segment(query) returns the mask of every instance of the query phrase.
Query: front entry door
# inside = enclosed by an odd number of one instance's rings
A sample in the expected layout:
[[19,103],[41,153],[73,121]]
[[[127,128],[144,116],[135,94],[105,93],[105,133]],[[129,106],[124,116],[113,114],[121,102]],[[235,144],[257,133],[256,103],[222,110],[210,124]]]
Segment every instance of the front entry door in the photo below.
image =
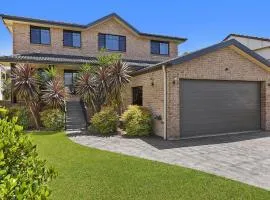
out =
[[75,94],[75,87],[76,79],[78,72],[74,70],[65,70],[64,73],[64,81],[65,87],[67,87],[70,91],[70,93]]

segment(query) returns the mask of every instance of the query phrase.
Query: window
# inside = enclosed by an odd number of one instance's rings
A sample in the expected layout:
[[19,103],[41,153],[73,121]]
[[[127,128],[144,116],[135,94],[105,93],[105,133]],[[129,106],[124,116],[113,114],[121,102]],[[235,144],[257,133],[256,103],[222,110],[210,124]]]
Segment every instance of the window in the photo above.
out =
[[78,32],[65,30],[63,32],[63,45],[65,46],[79,48],[81,47],[81,32]]
[[143,104],[143,93],[142,86],[138,87],[133,87],[132,90],[132,101],[134,102],[131,102],[135,105],[137,105],[142,106]]
[[113,35],[109,34],[105,34],[99,33],[98,36],[98,45],[99,49],[105,49],[113,51],[121,51],[125,52],[126,50],[126,38],[125,36]]
[[169,43],[167,42],[151,41],[151,54],[164,55],[169,55]]
[[30,29],[30,42],[33,44],[42,44],[49,45],[51,42],[50,33],[50,29],[48,28],[41,27],[37,27],[31,26]]

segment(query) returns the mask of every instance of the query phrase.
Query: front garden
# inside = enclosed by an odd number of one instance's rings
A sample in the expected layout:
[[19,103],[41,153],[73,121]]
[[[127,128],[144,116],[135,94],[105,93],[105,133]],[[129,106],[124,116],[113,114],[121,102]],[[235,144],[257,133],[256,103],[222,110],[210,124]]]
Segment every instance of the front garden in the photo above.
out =
[[82,146],[71,141],[64,133],[44,132],[36,132],[31,135],[35,144],[37,144],[39,156],[48,161],[48,165],[53,165],[58,173],[58,177],[52,181],[49,185],[52,191],[51,199],[64,200],[82,199],[109,200],[165,200],[185,200],[194,199],[207,200],[211,199],[220,200],[238,199],[251,200],[255,199],[260,200],[270,199],[270,192],[265,190],[227,179],[198,171],[176,166],[109,152]]

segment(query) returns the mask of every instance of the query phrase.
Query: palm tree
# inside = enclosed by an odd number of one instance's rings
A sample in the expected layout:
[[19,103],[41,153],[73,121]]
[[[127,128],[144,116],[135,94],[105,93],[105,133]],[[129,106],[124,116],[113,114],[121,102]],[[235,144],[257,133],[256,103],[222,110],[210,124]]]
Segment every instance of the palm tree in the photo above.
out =
[[63,109],[65,105],[65,90],[64,85],[62,79],[58,77],[55,77],[45,83],[44,90],[42,90],[42,99],[45,104],[52,108],[56,109],[61,108],[59,109]]
[[14,92],[17,96],[23,100],[28,107],[34,119],[36,128],[39,129],[39,119],[38,115],[39,103],[39,83],[38,78],[36,73],[36,69],[32,68],[29,64],[17,64],[12,74],[12,79],[14,82]]
[[107,83],[110,87],[110,91],[108,95],[109,102],[116,104],[118,111],[121,112],[121,106],[123,101],[122,94],[124,88],[127,83],[129,83],[130,79],[130,74],[129,76],[130,71],[128,66],[127,63],[120,61],[122,60],[117,60],[117,61],[113,63],[110,67]]
[[124,87],[129,81],[130,77],[129,75],[128,65],[120,60],[120,57],[113,54],[111,55],[103,55],[98,58],[98,64],[95,66],[89,66],[83,65],[79,74],[76,85],[76,91],[81,97],[90,107],[94,112],[99,112],[103,105],[115,105],[120,113],[121,111],[122,97],[121,93]]

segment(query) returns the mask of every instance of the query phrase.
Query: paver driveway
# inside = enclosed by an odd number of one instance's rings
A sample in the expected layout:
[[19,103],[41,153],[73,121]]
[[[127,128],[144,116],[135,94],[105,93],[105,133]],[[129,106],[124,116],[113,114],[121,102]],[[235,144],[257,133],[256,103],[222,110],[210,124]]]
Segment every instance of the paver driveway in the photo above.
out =
[[255,132],[253,133],[249,133],[234,135],[221,136],[217,137],[192,139],[177,141],[165,141],[160,138],[155,137],[145,138],[135,138],[131,139],[118,136],[109,137],[87,136],[69,136],[72,140],[83,145],[109,151],[116,152],[139,157],[187,167],[226,177],[232,179],[267,189],[270,190],[270,133],[266,132]]

